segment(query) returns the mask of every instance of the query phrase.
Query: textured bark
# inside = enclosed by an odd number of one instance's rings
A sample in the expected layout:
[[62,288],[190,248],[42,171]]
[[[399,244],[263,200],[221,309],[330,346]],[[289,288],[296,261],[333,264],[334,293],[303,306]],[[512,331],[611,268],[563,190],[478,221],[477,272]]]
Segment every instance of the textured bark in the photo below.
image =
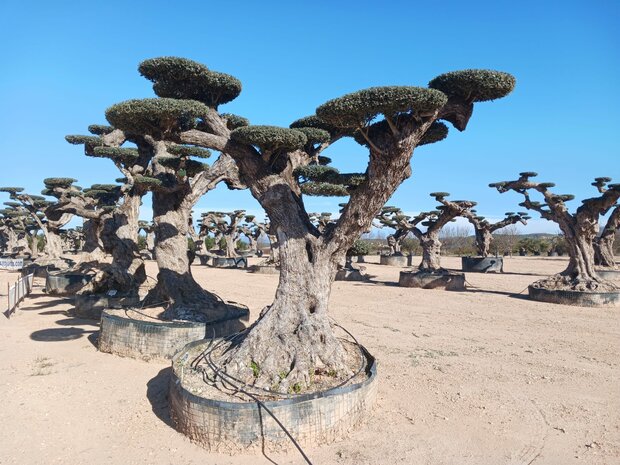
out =
[[616,207],[610,216],[600,236],[594,240],[595,258],[595,265],[617,271],[618,267],[615,261],[613,248],[616,232],[620,227],[620,207]]
[[422,260],[419,266],[419,270],[434,272],[442,270],[440,262],[441,252],[441,243],[439,239],[439,231],[434,232],[417,236],[420,242],[422,249]]
[[488,257],[490,250],[491,242],[493,237],[491,231],[487,228],[475,228],[475,242],[477,250],[478,255],[482,257]]

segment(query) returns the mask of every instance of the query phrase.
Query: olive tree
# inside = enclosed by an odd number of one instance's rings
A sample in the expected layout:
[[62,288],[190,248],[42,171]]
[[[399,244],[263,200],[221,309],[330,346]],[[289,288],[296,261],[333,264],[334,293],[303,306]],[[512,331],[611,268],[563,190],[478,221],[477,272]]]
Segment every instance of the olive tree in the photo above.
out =
[[[441,245],[440,236],[442,228],[450,222],[454,221],[456,217],[462,217],[469,213],[476,204],[475,202],[462,200],[454,201],[450,201],[445,198],[450,195],[445,192],[436,192],[429,194],[433,197],[441,204],[434,211],[422,212],[412,218],[398,213],[393,216],[397,219],[399,229],[408,230],[418,239],[422,248],[422,260],[418,268],[420,271],[433,273],[442,272],[443,270],[440,263],[441,251]],[[423,230],[418,226],[424,226],[426,230]]]
[[391,206],[384,206],[375,218],[378,222],[377,226],[381,228],[386,227],[396,230],[395,232],[387,236],[387,242],[390,250],[388,255],[402,255],[402,242],[411,232],[409,228],[401,226],[402,222],[410,218],[408,216],[404,215],[400,208]]
[[[620,184],[608,184],[610,178],[596,178],[594,184],[601,196],[585,199],[575,212],[571,213],[566,203],[574,199],[573,195],[568,194],[562,195],[556,194],[549,190],[556,185],[546,182],[539,183],[531,180],[538,173],[524,171],[517,180],[489,184],[501,193],[513,191],[522,195],[525,200],[520,205],[530,210],[538,212],[542,218],[558,223],[568,245],[569,261],[568,267],[561,273],[534,283],[534,287],[549,289],[604,292],[618,290],[617,286],[600,278],[595,272],[594,243],[599,231],[599,218],[616,205],[620,195]],[[532,200],[530,193],[539,193],[542,201]]]
[[254,215],[245,215],[243,223],[239,224],[238,229],[239,233],[244,235],[249,240],[249,251],[258,252],[258,242],[261,237],[267,235],[267,227],[265,223],[258,221]]
[[493,237],[493,233],[506,227],[518,223],[525,225],[530,218],[526,212],[506,212],[504,219],[494,223],[489,222],[485,217],[480,216],[473,210],[468,210],[464,215],[473,226],[475,234],[475,243],[478,255],[482,257],[488,257]]
[[241,233],[240,224],[245,215],[245,210],[236,210],[233,212],[219,212],[213,211],[207,212],[201,215],[201,223],[200,227],[202,236],[206,236],[206,233],[212,233],[216,239],[216,244],[219,249],[219,245],[222,239],[225,245],[222,251],[223,255],[228,258],[238,257],[239,256],[236,250],[236,244]]
[[[270,217],[270,229],[278,236],[281,270],[275,299],[245,336],[227,351],[220,363],[227,372],[241,380],[265,387],[277,387],[282,390],[295,386],[304,391],[310,384],[315,373],[325,370],[340,377],[349,375],[345,349],[333,332],[328,315],[328,304],[331,286],[343,257],[363,231],[369,229],[375,216],[400,184],[411,175],[410,161],[415,147],[440,141],[447,136],[447,127],[438,120],[450,121],[458,130],[464,130],[472,114],[474,103],[503,97],[513,89],[516,80],[506,73],[482,70],[466,70],[442,75],[432,80],[427,87],[392,86],[366,89],[331,100],[317,108],[316,114],[293,122],[290,128],[267,126],[247,126],[231,128],[228,118],[218,112],[217,102],[207,102],[193,127],[167,135],[170,139],[211,149],[230,155],[238,165],[240,177]],[[163,98],[195,98],[207,94],[221,95],[218,74],[200,64],[179,58],[154,59],[147,77],[155,82],[154,91]],[[325,175],[333,180],[323,185],[320,173],[302,188],[296,175],[297,167],[312,166],[321,171],[318,155],[342,137],[352,137],[368,149],[369,164],[361,179],[333,172]],[[321,233],[311,222],[304,206],[302,193],[311,193],[316,190],[332,189],[350,197],[334,226]]]
[[[60,259],[63,252],[62,241],[60,230],[72,219],[73,215],[58,209],[58,202],[48,200],[41,196],[37,195],[32,195],[24,192],[23,188],[15,187],[0,187],[0,191],[8,192],[13,200],[19,202],[24,209],[29,212],[30,216],[37,224],[45,237],[46,243],[44,251],[45,259],[54,260]],[[72,184],[77,180],[70,178],[48,178],[44,180],[45,188],[42,192],[43,196],[54,196],[57,201],[62,191],[67,191],[67,195],[81,190]]]

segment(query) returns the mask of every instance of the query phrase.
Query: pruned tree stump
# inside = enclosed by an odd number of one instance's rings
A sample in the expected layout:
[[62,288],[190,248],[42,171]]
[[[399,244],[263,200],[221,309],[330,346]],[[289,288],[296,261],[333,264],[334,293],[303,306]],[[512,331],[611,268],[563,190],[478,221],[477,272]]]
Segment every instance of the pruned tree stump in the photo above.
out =
[[380,255],[380,264],[383,265],[394,266],[399,267],[403,267],[407,266],[407,257],[402,255]]
[[[184,384],[184,377],[194,356],[190,355],[207,348],[209,342],[197,341],[187,345],[173,358],[169,397],[170,412],[175,428],[196,443],[212,452],[232,453],[237,451],[258,453],[262,451],[284,451],[293,449],[294,445],[282,429],[266,411],[255,402],[229,402],[209,398],[209,391],[215,388],[205,384],[199,395],[193,392]],[[363,348],[366,359],[366,378],[360,382],[316,393],[296,395],[280,400],[263,401],[263,405],[273,413],[301,447],[310,447],[343,439],[353,429],[365,422],[376,400],[378,382],[375,359]]]
[[616,292],[591,292],[564,290],[552,290],[529,285],[528,292],[530,299],[543,302],[577,306],[592,307],[609,306],[613,307],[620,306],[620,291]]
[[248,271],[253,273],[262,274],[278,274],[280,273],[280,269],[278,266],[274,265],[260,265],[256,264],[249,267],[248,266]]
[[243,321],[248,321],[249,313],[247,309],[240,309],[228,312],[226,316],[218,320],[208,322],[174,321],[165,321],[154,318],[150,320],[139,320],[131,317],[131,309],[105,309],[101,315],[101,325],[98,342],[100,351],[124,357],[128,357],[148,361],[154,360],[163,361],[170,360],[178,351],[190,342],[215,337],[224,337],[235,333],[245,328]]
[[495,272],[503,273],[503,257],[461,257],[462,265],[462,271],[467,272],[476,272],[480,273]]
[[211,266],[221,268],[247,268],[247,257],[213,257]]
[[115,295],[111,296],[107,294],[77,294],[74,300],[74,308],[69,312],[77,317],[97,320],[101,319],[102,311],[107,308],[116,309],[127,307],[136,306],[140,300],[138,296]]
[[436,272],[424,271],[400,271],[399,286],[404,287],[409,287],[427,289],[442,289],[454,291],[465,291],[465,275],[462,273],[456,273],[445,270]]
[[75,272],[59,271],[47,272],[46,283],[46,293],[53,295],[67,295],[74,294],[87,284],[89,283],[93,276]]
[[359,270],[353,269],[343,268],[338,270],[335,277],[335,281],[368,281],[369,277],[365,274],[364,274]]

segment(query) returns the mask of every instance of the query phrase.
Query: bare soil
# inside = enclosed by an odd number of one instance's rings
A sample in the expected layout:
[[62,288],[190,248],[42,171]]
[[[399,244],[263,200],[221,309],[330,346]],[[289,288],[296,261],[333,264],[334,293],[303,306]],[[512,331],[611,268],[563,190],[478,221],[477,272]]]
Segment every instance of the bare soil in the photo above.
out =
[[[524,464],[558,465],[577,464],[617,465],[620,461],[620,309],[572,307],[526,300],[526,286],[543,277],[560,271],[567,265],[564,258],[506,257],[504,274],[465,274],[471,289],[461,292],[396,287],[400,268],[377,265],[378,257],[372,257],[366,265],[368,274],[376,276],[371,282],[334,282],[330,313],[377,357],[380,381],[377,405],[367,423],[345,440],[331,445],[305,449],[313,464]],[[10,320],[0,315],[0,465],[13,464],[162,464],[303,464],[298,453],[230,456],[209,454],[170,427],[166,396],[169,365],[121,358],[96,351],[97,322],[70,317],[71,300],[44,295],[38,287]],[[279,276],[248,273],[242,270],[194,266],[192,272],[200,284],[225,299],[249,304],[252,321],[272,299]],[[18,278],[16,273],[0,272],[0,310],[6,307],[6,284]],[[442,266],[452,269],[460,268],[460,258],[442,258]],[[146,268],[149,275],[157,274],[152,261]]]

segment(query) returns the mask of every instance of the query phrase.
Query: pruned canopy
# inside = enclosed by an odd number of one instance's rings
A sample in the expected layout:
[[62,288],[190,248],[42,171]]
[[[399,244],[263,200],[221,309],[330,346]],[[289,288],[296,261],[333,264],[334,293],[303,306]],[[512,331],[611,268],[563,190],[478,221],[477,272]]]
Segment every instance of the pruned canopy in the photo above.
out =
[[166,98],[195,100],[201,102],[210,107],[215,108],[219,105],[232,101],[240,94],[242,88],[241,81],[230,75],[210,70],[204,65],[189,59],[174,57],[161,57],[145,60],[138,67],[140,74],[153,82],[153,90],[158,96]]
[[375,87],[347,94],[341,97],[330,100],[317,108],[316,113],[319,118],[337,127],[352,128],[357,128],[365,126],[374,119],[377,115],[381,114],[391,117],[402,113],[413,112],[419,115],[432,113],[447,103],[447,98],[445,94],[437,90],[411,86],[385,86],[383,87]]
[[176,132],[195,128],[198,119],[205,116],[209,110],[203,103],[193,100],[179,100],[171,98],[149,98],[128,100],[114,105],[106,110],[106,119],[115,127],[132,134],[150,135],[159,139]]
[[441,91],[449,97],[459,97],[470,102],[479,102],[493,100],[506,96],[514,89],[516,82],[516,78],[508,73],[490,70],[472,69],[450,72],[438,76],[429,82],[429,87]]
[[267,126],[257,125],[238,128],[231,132],[231,138],[238,142],[252,145],[259,148],[263,152],[272,152],[280,150],[295,150],[300,149],[306,144],[307,139],[304,133],[298,130],[273,126]]

